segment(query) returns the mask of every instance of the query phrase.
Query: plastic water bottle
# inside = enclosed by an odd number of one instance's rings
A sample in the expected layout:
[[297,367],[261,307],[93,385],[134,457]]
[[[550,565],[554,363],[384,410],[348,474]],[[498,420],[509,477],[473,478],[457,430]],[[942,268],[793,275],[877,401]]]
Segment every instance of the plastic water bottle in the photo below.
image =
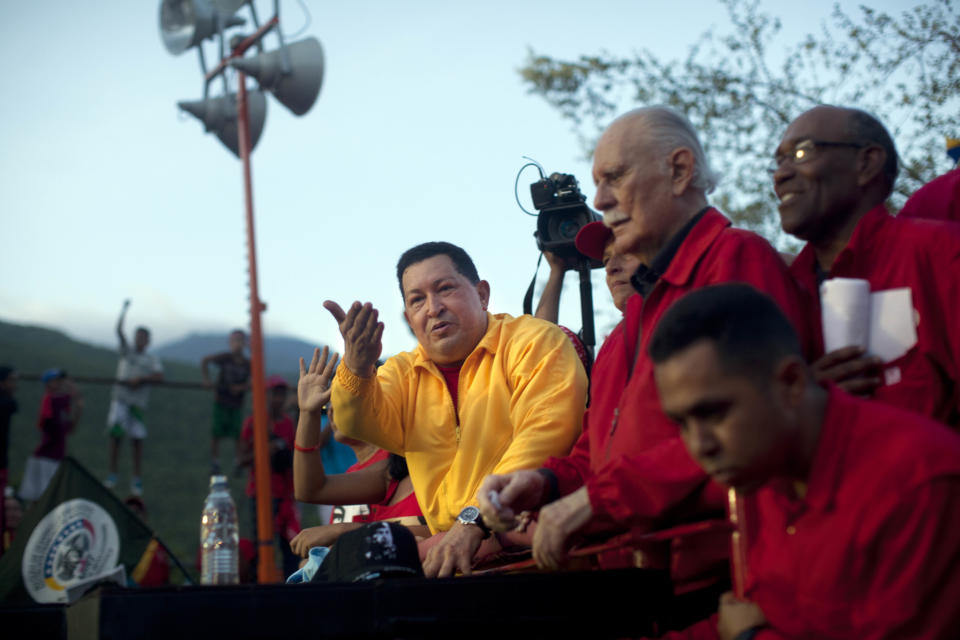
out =
[[217,585],[238,583],[238,544],[239,540],[236,509],[235,505],[230,495],[226,475],[213,475],[210,479],[210,492],[205,501],[202,517],[200,538],[202,559],[201,584]]

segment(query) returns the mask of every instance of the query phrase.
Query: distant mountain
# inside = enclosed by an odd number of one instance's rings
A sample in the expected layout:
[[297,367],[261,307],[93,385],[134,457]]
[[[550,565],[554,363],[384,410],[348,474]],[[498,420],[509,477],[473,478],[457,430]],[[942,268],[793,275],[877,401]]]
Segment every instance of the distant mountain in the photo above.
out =
[[[203,357],[209,354],[227,351],[227,333],[191,333],[181,339],[155,347],[153,352],[163,359],[178,360],[190,364],[199,365]],[[285,336],[265,336],[264,344],[265,367],[268,374],[276,373],[283,374],[297,371],[299,358],[303,357],[308,361],[312,354],[315,345],[299,339]]]

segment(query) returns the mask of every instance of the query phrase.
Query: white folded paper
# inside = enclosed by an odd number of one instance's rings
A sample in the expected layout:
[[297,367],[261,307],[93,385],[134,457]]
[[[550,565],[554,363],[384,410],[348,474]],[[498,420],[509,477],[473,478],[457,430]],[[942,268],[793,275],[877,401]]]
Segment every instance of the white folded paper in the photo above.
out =
[[827,353],[843,347],[856,345],[866,349],[869,354],[880,357],[885,363],[903,356],[917,341],[917,337],[911,289],[899,288],[870,293],[869,284],[866,280],[845,278],[833,278],[825,281],[821,286],[821,300],[824,346]]
[[833,278],[823,282],[820,291],[824,345],[826,353],[850,346],[859,346],[864,349],[868,349],[871,317],[870,308],[870,287],[868,281],[862,279],[842,278]]

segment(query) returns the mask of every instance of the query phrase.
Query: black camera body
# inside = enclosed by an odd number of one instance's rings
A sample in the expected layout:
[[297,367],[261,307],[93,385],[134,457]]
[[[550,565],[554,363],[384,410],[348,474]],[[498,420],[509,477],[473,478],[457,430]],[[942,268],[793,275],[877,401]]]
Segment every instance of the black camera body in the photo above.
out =
[[[571,258],[586,258],[578,252],[575,246],[575,238],[580,229],[588,223],[601,220],[601,217],[585,204],[586,197],[580,192],[576,178],[569,174],[554,173],[530,185],[532,200],[535,208],[539,211],[535,235],[538,247],[542,251],[549,251],[560,257]],[[591,268],[600,268],[602,264],[591,259]]]

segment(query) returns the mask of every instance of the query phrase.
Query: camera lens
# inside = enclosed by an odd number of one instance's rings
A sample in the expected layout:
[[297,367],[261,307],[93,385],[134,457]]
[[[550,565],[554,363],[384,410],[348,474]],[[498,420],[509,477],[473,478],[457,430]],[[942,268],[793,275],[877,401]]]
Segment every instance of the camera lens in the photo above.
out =
[[558,235],[561,239],[573,240],[576,236],[580,227],[579,221],[572,218],[567,218],[559,222]]

